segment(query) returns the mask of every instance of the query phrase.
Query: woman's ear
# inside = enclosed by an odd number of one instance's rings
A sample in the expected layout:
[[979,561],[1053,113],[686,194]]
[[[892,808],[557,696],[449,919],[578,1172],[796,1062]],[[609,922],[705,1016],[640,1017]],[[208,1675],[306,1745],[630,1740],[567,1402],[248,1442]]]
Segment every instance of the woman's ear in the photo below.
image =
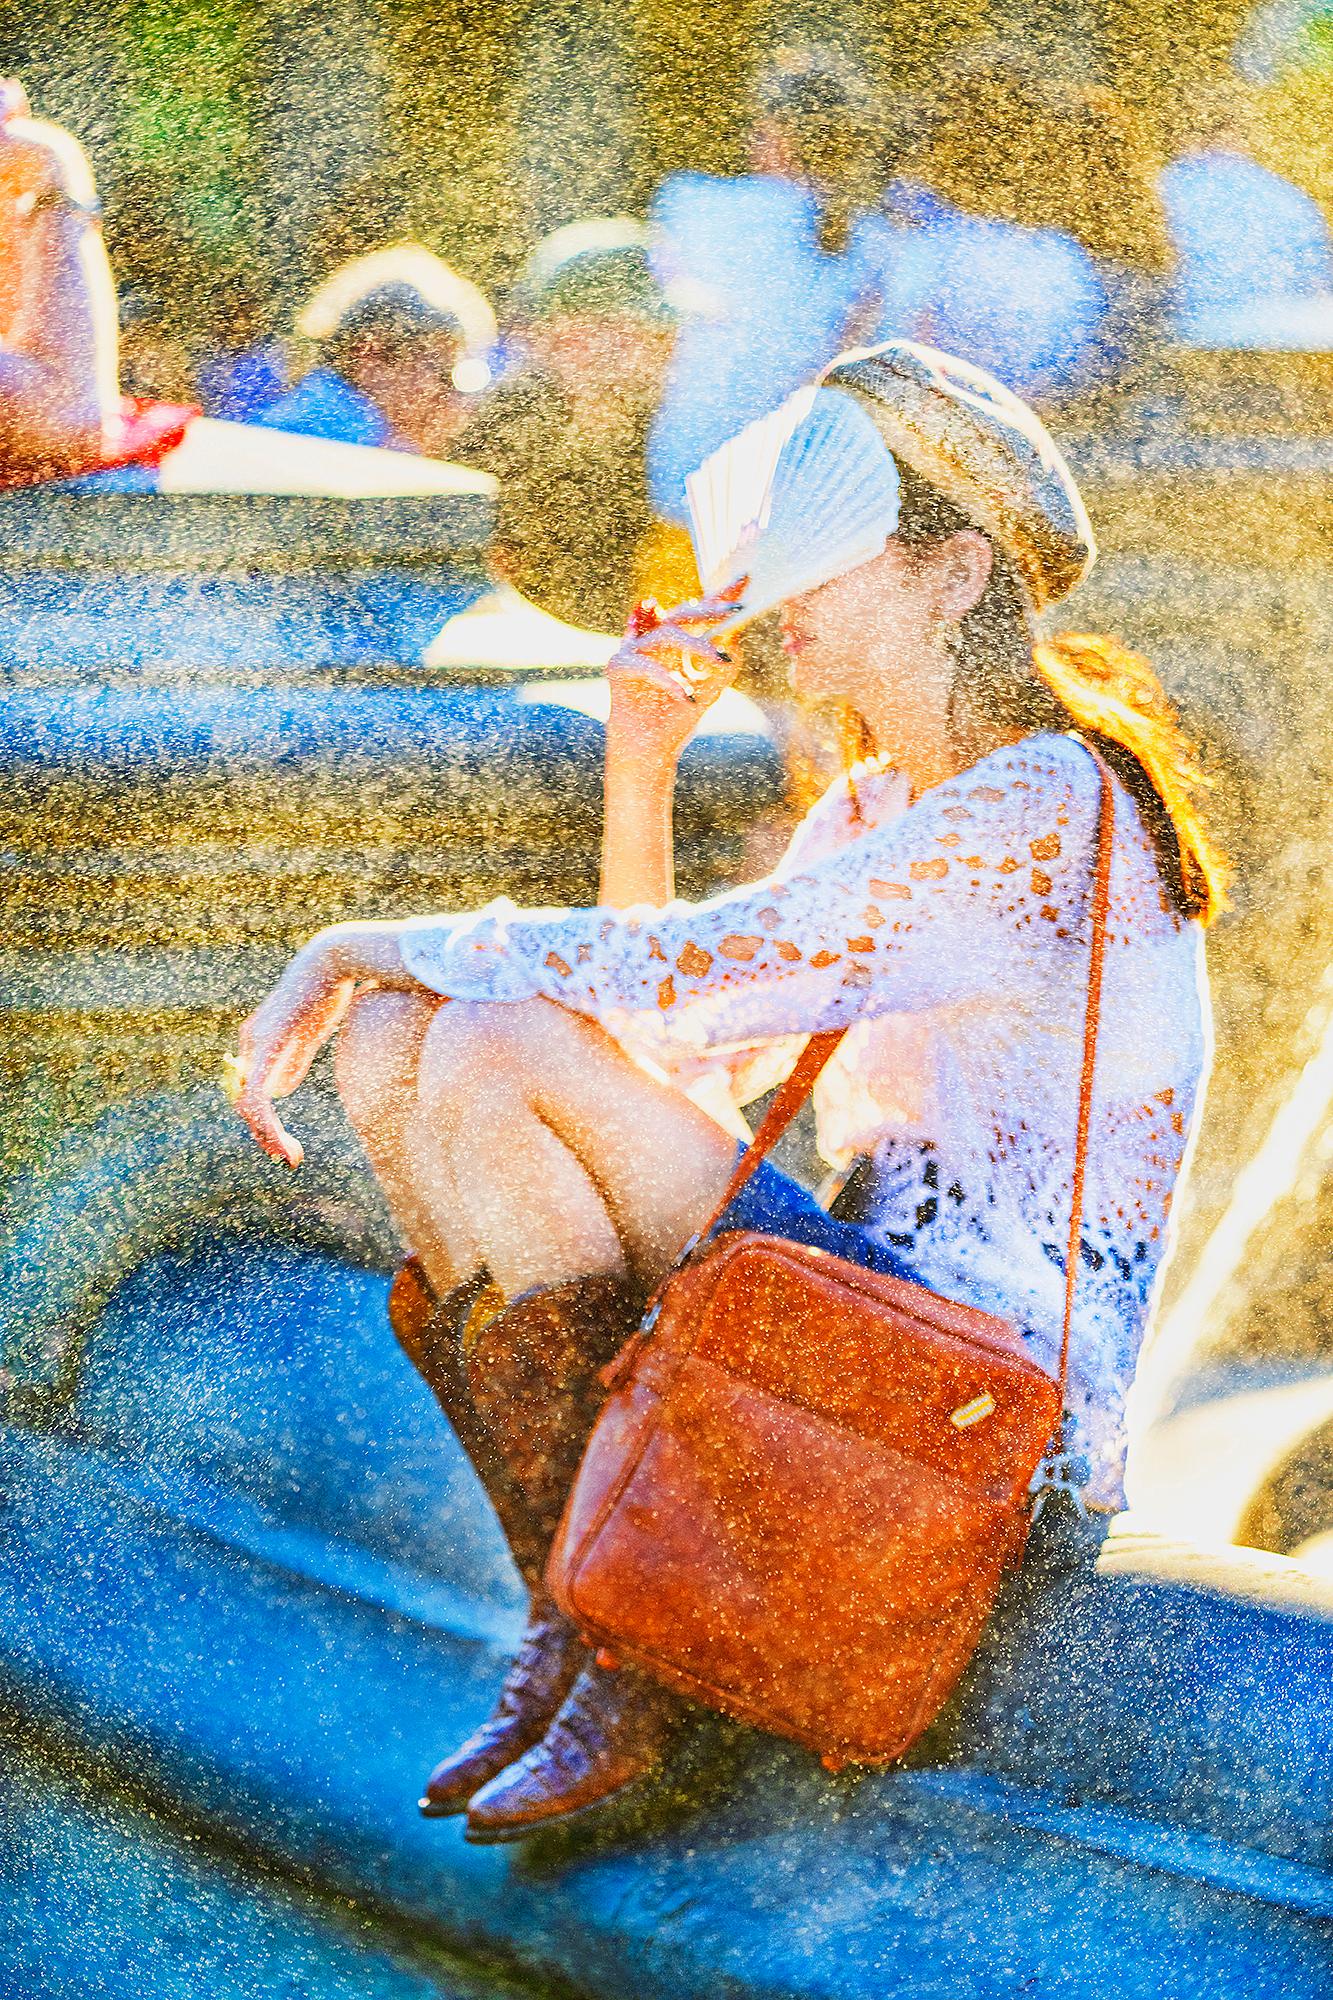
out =
[[940,612],[952,622],[959,622],[979,603],[990,581],[993,569],[994,551],[989,539],[981,530],[961,529],[936,545],[938,602]]

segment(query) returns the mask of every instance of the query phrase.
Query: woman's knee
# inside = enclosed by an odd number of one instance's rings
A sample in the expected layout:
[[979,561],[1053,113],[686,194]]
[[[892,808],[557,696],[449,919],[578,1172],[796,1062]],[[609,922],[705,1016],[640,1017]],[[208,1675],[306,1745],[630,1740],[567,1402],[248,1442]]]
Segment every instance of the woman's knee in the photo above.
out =
[[335,1083],[348,1116],[358,1128],[377,1122],[388,1112],[404,1113],[412,1104],[423,1044],[438,1004],[426,996],[370,988],[354,999],[341,1027],[334,1053]]
[[432,1117],[450,1117],[476,1098],[526,1094],[543,1026],[550,1027],[549,1015],[562,1011],[541,1000],[510,1002],[454,1002],[438,1011],[424,1036],[418,1072],[418,1100]]

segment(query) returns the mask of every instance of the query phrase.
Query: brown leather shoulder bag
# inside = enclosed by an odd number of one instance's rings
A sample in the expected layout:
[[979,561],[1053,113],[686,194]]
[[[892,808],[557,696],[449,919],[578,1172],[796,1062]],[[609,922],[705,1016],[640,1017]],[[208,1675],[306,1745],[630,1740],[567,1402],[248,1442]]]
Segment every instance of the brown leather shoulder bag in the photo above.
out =
[[[899,1758],[933,1719],[959,1679],[990,1614],[1005,1565],[1022,1553],[1030,1515],[1029,1484],[1046,1450],[1059,1444],[1076,1280],[1109,889],[1114,803],[1107,766],[1097,754],[1101,795],[1059,1379],[1037,1367],[1011,1323],[811,1247],[758,1233],[729,1233],[684,1253],[651,1302],[642,1327],[606,1373],[611,1392],[590,1440],[551,1554],[547,1580],[558,1603],[596,1643],[705,1705],[812,1746],[830,1767]],[[703,1239],[802,1103],[841,1035],[812,1036],[702,1235]]]

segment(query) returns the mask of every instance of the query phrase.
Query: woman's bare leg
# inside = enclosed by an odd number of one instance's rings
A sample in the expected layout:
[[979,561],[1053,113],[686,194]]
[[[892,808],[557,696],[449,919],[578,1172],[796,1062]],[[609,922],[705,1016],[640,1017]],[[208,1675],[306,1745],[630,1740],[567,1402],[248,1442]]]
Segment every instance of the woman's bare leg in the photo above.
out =
[[629,1269],[646,1280],[658,1274],[719,1198],[734,1157],[734,1141],[688,1099],[642,1072],[598,1026],[550,1002],[436,1005],[426,997],[374,994],[357,1001],[341,1036],[339,1087],[400,1223],[438,1288],[484,1262],[506,1295],[593,1272]]
[[345,1108],[373,1168],[403,1242],[421,1259],[433,1286],[440,1296],[471,1275],[482,1262],[477,1246],[462,1224],[449,1159],[443,1148],[424,1148],[408,1139],[418,1110],[417,1080],[423,1042],[440,1003],[429,995],[370,990],[355,1001],[337,1039],[334,1076]]
[[418,1079],[419,1116],[412,1128],[425,1140],[448,1146],[461,1211],[497,1283],[508,1294],[596,1271],[629,1270],[645,1280],[655,1277],[715,1205],[734,1160],[735,1142],[686,1097],[637,1068],[600,1026],[540,998],[526,1003],[454,1004],[437,1013],[423,1042]]

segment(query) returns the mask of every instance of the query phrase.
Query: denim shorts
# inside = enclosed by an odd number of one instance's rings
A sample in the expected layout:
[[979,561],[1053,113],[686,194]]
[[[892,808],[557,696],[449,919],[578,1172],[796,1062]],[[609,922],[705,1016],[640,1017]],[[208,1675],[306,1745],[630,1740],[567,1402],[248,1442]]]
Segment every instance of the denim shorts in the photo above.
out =
[[806,1188],[766,1159],[759,1164],[718,1221],[715,1232],[748,1231],[783,1237],[822,1249],[868,1269],[916,1282],[915,1272],[887,1245],[880,1242],[860,1223],[840,1220],[826,1212]]
[[[762,1161],[719,1219],[715,1233],[739,1230],[775,1235],[819,1247],[860,1266],[915,1283],[928,1283],[889,1246],[877,1240],[863,1224],[828,1214],[805,1187],[766,1160]],[[1035,1516],[1023,1566],[1024,1572],[1058,1575],[1070,1568],[1090,1570],[1109,1525],[1109,1518],[1080,1511],[1065,1493],[1048,1494]]]

